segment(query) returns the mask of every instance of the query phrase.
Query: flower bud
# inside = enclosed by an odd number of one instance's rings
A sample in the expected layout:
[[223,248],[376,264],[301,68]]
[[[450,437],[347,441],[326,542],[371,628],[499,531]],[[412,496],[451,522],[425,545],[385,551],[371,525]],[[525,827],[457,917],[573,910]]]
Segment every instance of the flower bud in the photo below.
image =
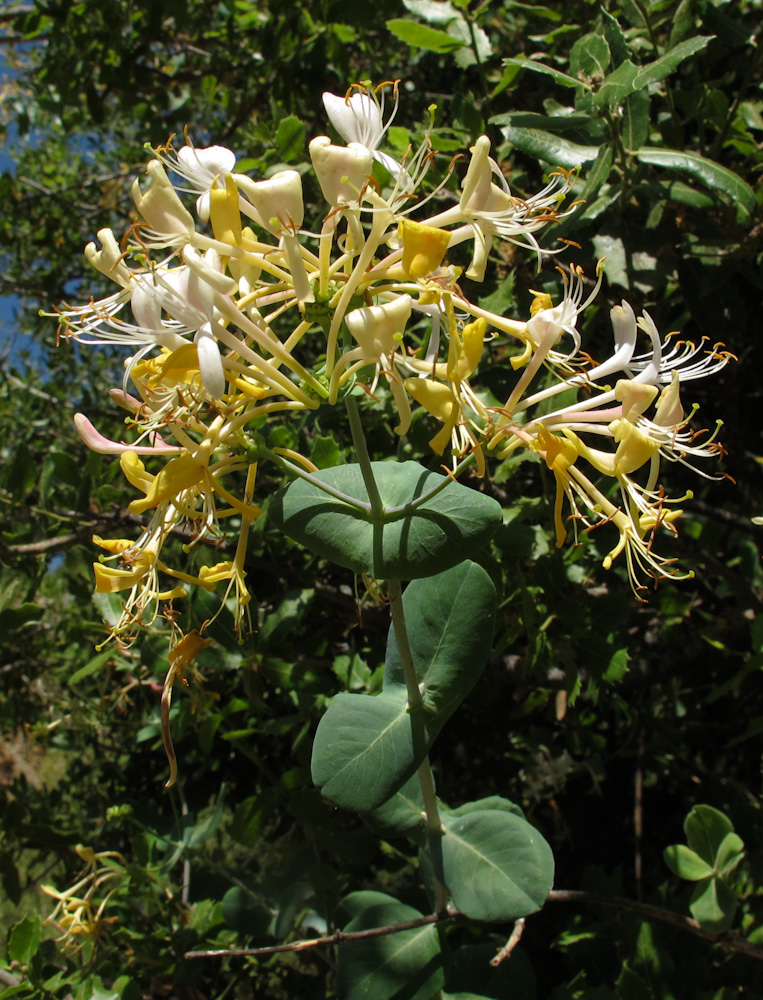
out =
[[314,170],[319,182],[324,197],[329,204],[335,207],[358,202],[360,193],[372,171],[373,157],[369,149],[360,143],[352,142],[346,147],[333,145],[327,136],[318,136],[309,143],[309,150]]
[[124,288],[130,287],[131,273],[123,259],[123,254],[111,229],[104,228],[98,231],[97,235],[103,248],[98,250],[94,242],[89,243],[85,249],[85,255],[90,264],[100,272]]
[[183,205],[159,160],[151,160],[146,167],[151,183],[146,190],[142,191],[138,177],[134,182],[132,188],[132,196],[137,209],[152,230],[161,235],[186,235],[190,238],[195,230],[194,219]]
[[364,357],[375,360],[384,355],[389,356],[399,346],[403,332],[410,317],[412,308],[411,296],[403,295],[389,302],[376,306],[364,307],[354,310],[347,314],[345,322],[353,337],[361,349]]
[[274,236],[296,232],[302,225],[304,213],[301,178],[298,172],[291,170],[284,170],[277,173],[267,180],[256,182],[242,174],[236,174],[234,178],[240,190],[250,201],[258,214],[261,225]]

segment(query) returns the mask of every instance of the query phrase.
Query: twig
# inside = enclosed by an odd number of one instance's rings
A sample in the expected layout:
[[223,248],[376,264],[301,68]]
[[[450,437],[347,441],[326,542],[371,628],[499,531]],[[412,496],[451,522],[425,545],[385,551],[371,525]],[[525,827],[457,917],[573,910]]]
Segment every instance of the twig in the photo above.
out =
[[459,911],[450,907],[441,912],[392,925],[362,931],[345,933],[340,931],[327,937],[301,940],[287,944],[259,948],[243,949],[225,949],[189,952],[184,955],[185,959],[202,958],[256,956],[261,957],[283,952],[299,952],[319,946],[337,944],[379,937],[449,920],[462,915]]
[[728,950],[742,953],[763,961],[763,947],[754,944],[741,937],[737,932],[729,931],[719,934],[704,929],[694,920],[660,907],[622,897],[610,897],[593,892],[570,890],[554,890],[549,895],[547,902],[592,904],[624,909],[642,916],[649,920],[662,922],[690,932]]
[[510,957],[513,951],[521,939],[524,930],[525,922],[525,918],[520,918],[515,923],[511,934],[505,946],[502,947],[490,962],[491,967],[497,967],[505,960]]
[[[666,923],[694,934],[729,951],[741,953],[763,961],[763,948],[744,939],[737,932],[729,931],[719,934],[703,929],[696,921],[664,908],[622,897],[610,897],[592,892],[573,890],[552,890],[547,898],[546,903],[578,903],[623,909],[641,916],[648,920]],[[300,940],[292,943],[258,948],[240,949],[222,949],[187,952],[184,958],[216,958],[249,956],[262,957],[284,952],[298,952],[325,945],[331,945],[383,936],[466,916],[452,906],[443,911],[413,920],[364,931],[345,933],[340,931],[326,937]],[[521,920],[516,923],[508,943],[491,962],[507,957],[516,945],[523,930],[517,930],[518,924],[525,922]]]

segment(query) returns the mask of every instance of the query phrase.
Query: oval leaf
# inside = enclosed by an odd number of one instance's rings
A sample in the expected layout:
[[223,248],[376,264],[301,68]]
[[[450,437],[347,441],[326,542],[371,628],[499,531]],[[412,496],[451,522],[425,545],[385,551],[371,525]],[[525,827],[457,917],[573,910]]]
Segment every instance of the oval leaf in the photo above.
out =
[[[316,553],[359,574],[365,572],[376,578],[409,580],[433,575],[462,562],[486,543],[501,523],[502,515],[499,502],[412,462],[394,463],[371,463],[385,510],[403,507],[445,483],[440,492],[407,514],[385,513],[376,520],[372,514],[335,499],[307,481],[297,480],[275,494],[269,508],[269,517],[284,532]],[[345,494],[367,503],[368,497],[359,466],[345,465],[317,473],[314,477]]]
[[748,213],[753,213],[757,204],[754,191],[741,177],[729,169],[711,160],[691,152],[645,147],[637,151],[637,157],[640,162],[673,170],[684,171],[710,188],[725,194]]
[[[403,997],[407,1000],[429,1000],[440,992],[444,984],[444,961],[436,929],[431,924],[421,927],[358,941],[345,942],[339,950],[335,990],[337,1000],[390,1000]],[[343,927],[343,933],[352,933],[414,920],[423,916],[420,912],[387,896],[387,902],[378,902],[363,907],[362,912]]]
[[375,696],[343,693],[334,698],[318,727],[313,745],[312,778],[324,795],[341,807],[361,812],[372,811],[388,800],[416,772],[442,727],[475,684],[483,670],[491,648],[496,597],[494,585],[484,569],[471,561],[431,578],[413,581],[406,589],[402,598],[410,642],[424,705],[423,711],[407,710],[407,688],[392,627],[388,641],[383,693]]
[[375,809],[392,796],[411,776],[429,751],[437,733],[428,730],[420,713],[407,712],[405,688],[396,688],[376,696],[341,693],[334,698],[317,728],[312,755],[312,778],[324,796],[342,808],[363,812]]
[[711,876],[714,870],[712,866],[708,864],[686,845],[678,844],[666,848],[663,855],[666,864],[678,877],[691,881],[697,881]]
[[554,865],[551,849],[539,832],[522,818],[504,810],[472,811],[463,816],[443,815],[442,820],[445,832],[441,842],[443,877],[456,907],[471,919],[502,922],[517,919],[540,910],[553,885]]
[[418,775],[414,774],[392,797],[378,808],[363,816],[363,820],[372,831],[382,838],[406,835],[414,839],[424,834],[426,826],[423,796]]
[[[408,634],[420,688],[428,715],[435,716],[438,731],[475,685],[486,664],[492,645],[496,600],[495,588],[487,572],[476,563],[466,562],[434,577],[413,581],[404,591],[403,602]],[[405,679],[392,626],[389,633],[386,655],[384,689],[389,690],[393,686],[405,687]]]

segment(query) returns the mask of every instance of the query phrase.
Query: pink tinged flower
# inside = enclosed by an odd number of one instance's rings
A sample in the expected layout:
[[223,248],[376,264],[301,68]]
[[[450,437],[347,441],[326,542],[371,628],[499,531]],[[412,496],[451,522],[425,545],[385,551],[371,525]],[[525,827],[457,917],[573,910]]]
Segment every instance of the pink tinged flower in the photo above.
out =
[[121,455],[128,451],[143,455],[178,453],[182,450],[180,447],[167,445],[158,435],[153,435],[153,443],[149,445],[142,445],[128,444],[111,440],[101,434],[84,414],[78,413],[74,415],[75,427],[82,441],[92,450],[101,454]]

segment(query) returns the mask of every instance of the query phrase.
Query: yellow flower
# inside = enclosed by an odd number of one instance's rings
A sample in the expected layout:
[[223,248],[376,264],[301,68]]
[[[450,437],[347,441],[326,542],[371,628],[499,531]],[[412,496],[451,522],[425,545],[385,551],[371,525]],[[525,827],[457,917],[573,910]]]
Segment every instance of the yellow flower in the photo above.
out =
[[441,266],[450,241],[450,232],[409,220],[402,220],[399,224],[399,235],[403,244],[403,257],[402,264],[404,272],[412,279],[425,279]]

